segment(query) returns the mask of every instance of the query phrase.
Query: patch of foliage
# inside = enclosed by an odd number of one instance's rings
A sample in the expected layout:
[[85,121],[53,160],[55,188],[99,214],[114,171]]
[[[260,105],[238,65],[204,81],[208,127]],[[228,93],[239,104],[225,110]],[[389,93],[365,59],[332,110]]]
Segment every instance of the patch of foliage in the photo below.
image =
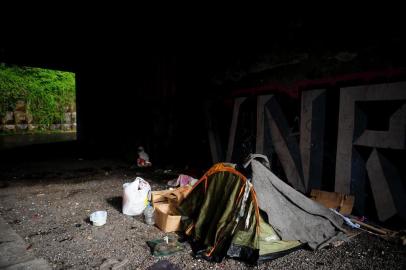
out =
[[0,64],[0,117],[3,117],[7,111],[13,111],[18,100],[22,100],[26,102],[28,112],[32,115],[34,123],[47,125],[61,123],[64,117],[65,111],[69,108],[74,108],[75,104],[75,73],[37,68],[12,66]]

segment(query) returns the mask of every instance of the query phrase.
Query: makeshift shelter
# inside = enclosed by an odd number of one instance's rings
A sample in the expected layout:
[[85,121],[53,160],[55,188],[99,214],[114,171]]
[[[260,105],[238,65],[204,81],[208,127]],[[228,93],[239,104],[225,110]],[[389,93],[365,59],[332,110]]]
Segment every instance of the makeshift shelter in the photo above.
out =
[[[281,181],[259,162],[251,159],[247,165],[252,165],[254,185],[240,172],[231,164],[225,163],[215,164],[193,187],[191,191],[179,207],[185,226],[185,233],[190,236],[193,250],[207,259],[214,261],[220,261],[226,256],[243,260],[255,264],[261,261],[272,259],[286,254],[308,243],[310,247],[317,248],[338,236],[341,225],[339,218],[335,218],[328,209],[310,200]],[[289,212],[286,218],[280,216],[285,210]],[[255,185],[262,189],[257,195]],[[295,215],[302,218],[300,220],[294,219]],[[289,200],[294,200],[298,196],[298,202]],[[308,225],[316,227],[311,230]],[[265,219],[262,215],[268,215]],[[282,222],[287,228],[283,228]],[[303,231],[299,229],[303,225]],[[301,204],[305,205],[302,209]]]

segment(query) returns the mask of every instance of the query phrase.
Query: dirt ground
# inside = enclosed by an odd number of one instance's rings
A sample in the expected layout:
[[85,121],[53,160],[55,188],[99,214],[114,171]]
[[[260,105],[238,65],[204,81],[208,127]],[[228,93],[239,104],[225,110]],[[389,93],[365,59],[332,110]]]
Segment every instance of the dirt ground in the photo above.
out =
[[[255,266],[250,266],[242,262],[226,258],[222,263],[211,263],[194,257],[189,247],[183,252],[169,257],[157,258],[152,256],[146,242],[152,239],[163,238],[166,234],[155,227],[146,225],[141,216],[132,217],[121,214],[122,184],[140,176],[149,181],[153,190],[164,189],[166,181],[175,178],[175,175],[165,174],[162,170],[148,173],[137,171],[122,163],[105,160],[100,161],[76,160],[55,162],[51,161],[16,165],[4,167],[0,173],[0,214],[27,243],[27,249],[33,251],[36,256],[44,258],[56,269],[98,269],[107,260],[112,259],[121,260],[128,259],[125,269],[146,269],[163,258],[183,269],[332,269],[406,269],[406,249],[402,246],[391,243],[371,235],[363,233],[336,248],[330,248],[318,251],[300,250],[278,259]],[[108,214],[107,224],[101,227],[93,227],[89,221],[90,213],[97,210],[106,210]]]

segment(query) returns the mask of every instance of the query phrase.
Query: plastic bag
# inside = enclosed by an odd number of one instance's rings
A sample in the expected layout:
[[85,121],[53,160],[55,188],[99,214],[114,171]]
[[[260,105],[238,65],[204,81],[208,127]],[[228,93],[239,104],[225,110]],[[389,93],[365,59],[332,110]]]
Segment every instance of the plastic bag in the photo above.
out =
[[133,216],[142,214],[144,210],[148,204],[148,195],[151,190],[150,186],[147,181],[139,177],[138,177],[132,182],[123,184],[123,206],[122,208],[123,214]]
[[152,165],[152,164],[149,159],[149,155],[145,152],[143,147],[141,145],[139,148],[138,146],[138,151],[137,166],[140,167],[148,167]]

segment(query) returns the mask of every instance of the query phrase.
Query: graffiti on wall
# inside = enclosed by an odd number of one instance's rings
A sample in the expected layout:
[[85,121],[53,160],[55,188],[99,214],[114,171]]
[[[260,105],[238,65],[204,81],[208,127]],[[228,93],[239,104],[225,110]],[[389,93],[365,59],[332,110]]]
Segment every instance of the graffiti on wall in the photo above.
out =
[[[406,82],[394,83],[348,87],[339,89],[339,102],[337,117],[333,119],[329,119],[325,109],[330,105],[326,98],[327,90],[321,89],[302,91],[300,103],[300,118],[299,133],[296,137],[286,117],[287,108],[280,105],[275,95],[262,95],[256,97],[256,126],[255,145],[250,151],[264,154],[277,156],[285,175],[285,180],[299,191],[306,193],[313,189],[320,189],[326,177],[323,173],[323,157],[325,157],[325,141],[326,123],[334,122],[337,127],[335,161],[335,171],[330,171],[330,177],[334,179],[334,191],[356,195],[355,209],[362,213],[366,207],[366,192],[371,190],[378,218],[382,221],[386,220],[397,214],[406,219],[406,192],[404,186],[404,176],[399,171],[398,161],[406,156],[405,150],[406,146]],[[240,109],[248,99],[244,97],[235,98],[226,153],[226,161],[235,161],[235,153],[239,150],[240,146],[237,139],[240,132]],[[211,153],[219,153],[218,145],[211,135],[210,143],[213,149]]]

